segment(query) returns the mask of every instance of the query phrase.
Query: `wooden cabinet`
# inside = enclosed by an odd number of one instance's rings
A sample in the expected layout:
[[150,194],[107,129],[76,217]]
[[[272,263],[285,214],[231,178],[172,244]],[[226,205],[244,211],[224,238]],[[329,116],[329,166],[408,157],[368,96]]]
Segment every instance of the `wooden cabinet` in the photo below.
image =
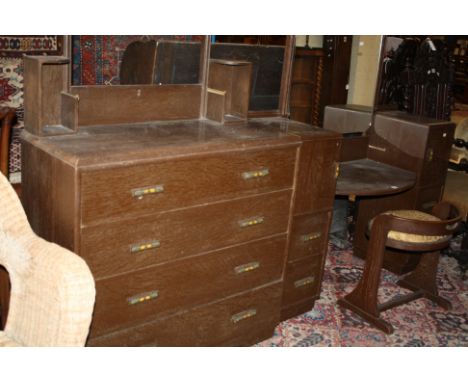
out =
[[296,48],[294,59],[291,82],[290,101],[290,115],[291,119],[314,125],[315,126],[320,125],[320,112],[321,102],[322,84],[324,65],[324,52],[320,49],[312,49]]
[[[340,135],[282,119],[257,119],[224,130],[221,124],[205,121],[183,121],[173,124],[172,129],[194,130],[199,139],[191,141],[170,132],[164,124],[154,123],[138,127],[117,126],[105,133],[102,127],[88,127],[70,135],[38,137],[25,131],[23,138],[25,208],[34,229],[45,237],[73,250],[86,260],[96,280],[96,302],[88,345],[248,345],[269,337],[285,312],[307,301],[304,309],[311,309],[319,296],[330,220],[340,139]],[[99,138],[106,134],[105,145]],[[41,170],[35,172],[37,160]],[[128,141],[128,131],[134,135]]]
[[290,115],[291,119],[318,126],[323,126],[324,109],[327,105],[347,103],[347,87],[351,58],[352,36],[324,36],[323,40],[324,46],[320,49],[296,48],[292,72],[290,98]]
[[[366,252],[368,240],[366,235],[368,221],[379,213],[390,209],[418,209],[428,211],[441,199],[445,182],[449,156],[454,134],[454,124],[450,122],[428,118],[397,111],[378,112],[374,118],[374,124],[368,135],[369,141],[367,156],[371,159],[414,172],[416,176],[416,185],[408,191],[393,196],[367,199],[359,201],[358,220],[356,226],[354,253],[364,258]],[[418,260],[418,256],[406,255],[396,251],[391,251],[384,259],[384,266],[394,272],[399,274],[407,272],[413,269]]]

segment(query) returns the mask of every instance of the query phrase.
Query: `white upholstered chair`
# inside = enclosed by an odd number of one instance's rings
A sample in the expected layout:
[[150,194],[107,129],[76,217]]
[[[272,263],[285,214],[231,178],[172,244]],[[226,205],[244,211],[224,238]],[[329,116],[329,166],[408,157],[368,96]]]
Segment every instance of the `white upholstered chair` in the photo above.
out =
[[[17,195],[5,177],[0,173],[0,264],[8,273],[11,287],[8,314],[4,330],[0,332],[0,346],[84,346],[89,330],[95,299],[95,286],[93,277],[85,261],[75,254],[55,244],[46,241],[39,237],[32,231]],[[9,284],[2,280],[2,295],[5,299],[5,288],[10,289]]]

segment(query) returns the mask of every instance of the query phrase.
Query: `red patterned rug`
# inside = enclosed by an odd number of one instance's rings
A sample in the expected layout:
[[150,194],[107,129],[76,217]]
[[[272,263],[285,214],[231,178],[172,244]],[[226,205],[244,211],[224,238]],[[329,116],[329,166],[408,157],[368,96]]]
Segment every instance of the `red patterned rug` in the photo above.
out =
[[23,75],[24,69],[22,56],[26,55],[62,55],[64,36],[55,35],[35,36],[20,35],[12,36],[0,36],[0,106],[7,107],[11,107],[16,109],[18,124],[14,127],[12,135],[12,140],[10,148],[10,159],[9,166],[10,180],[14,183],[20,182],[21,159],[21,151],[19,135],[23,126],[24,113],[23,96]]
[[[359,279],[363,268],[363,260],[352,256],[352,249],[340,250],[330,244],[327,257],[321,297],[311,311],[281,323],[276,329],[273,337],[258,344],[258,346],[330,346],[334,347],[351,346],[375,346],[379,347],[390,346],[416,347],[421,346],[468,346],[468,281],[464,281],[457,264],[453,258],[442,256],[439,267],[438,282],[440,294],[452,302],[453,307],[452,311],[445,311],[427,299],[420,299],[382,313],[382,317],[391,323],[396,331],[390,336],[372,327],[351,311],[338,307],[336,300],[350,292]],[[378,300],[386,300],[391,296],[408,292],[394,284],[398,277],[384,270]]]

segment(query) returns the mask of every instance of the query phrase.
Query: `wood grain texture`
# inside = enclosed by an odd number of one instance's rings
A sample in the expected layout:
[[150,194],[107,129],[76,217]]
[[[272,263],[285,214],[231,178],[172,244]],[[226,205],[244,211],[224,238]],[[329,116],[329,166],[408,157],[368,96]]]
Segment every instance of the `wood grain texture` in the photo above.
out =
[[[321,282],[321,265],[323,257],[321,256],[314,256],[292,262],[288,262],[285,273],[283,295],[283,306],[287,306],[307,298],[311,298],[318,295]],[[307,282],[306,280],[312,281],[302,285],[301,281]]]
[[[82,202],[82,224],[86,225],[107,219],[132,217],[144,214],[176,209],[236,197],[283,189],[292,188],[296,150],[293,146],[282,149],[232,153],[150,163],[145,165],[121,166],[108,169],[81,172]],[[163,192],[146,195],[141,198],[133,197],[131,191],[135,189],[149,188],[159,185],[165,187]],[[255,178],[243,179],[243,173],[268,169],[268,175]]]
[[164,85],[160,86],[146,85],[130,85],[116,87],[109,86],[73,87],[69,91],[74,94],[80,97],[78,121],[80,126],[120,123],[133,123],[160,120],[199,119],[202,85]]
[[[272,235],[287,232],[291,191],[281,191],[268,194],[179,210],[94,226],[82,228],[81,256],[85,258],[96,278],[137,269],[142,267],[180,258],[215,249]],[[137,253],[130,253],[130,247],[135,244],[153,242],[155,239],[160,241],[160,247]],[[238,224],[242,220],[260,217],[264,219],[263,223],[243,228]]]
[[340,141],[331,139],[304,142],[302,146],[299,167],[297,190],[294,210],[295,214],[313,212],[318,210],[331,208],[334,198],[334,193],[336,182],[336,169],[339,153]]
[[332,213],[332,211],[331,211],[321,213],[296,216],[293,219],[290,238],[288,261],[296,260],[305,257],[325,255],[328,241],[328,229]]
[[[88,346],[221,346],[225,345],[238,346],[251,345],[272,335],[279,318],[279,305],[281,297],[281,283],[276,283],[265,287],[256,289],[222,300],[207,305],[203,305],[188,311],[162,319],[148,322],[142,325],[126,330],[119,331],[109,335],[88,340]],[[248,309],[256,309],[256,315],[236,323],[232,323],[231,316]]]
[[[248,290],[258,286],[281,280],[285,246],[285,235],[270,239],[266,239],[177,261],[98,281],[96,285],[97,290],[96,305],[91,332],[91,336],[107,333],[120,328],[129,327],[160,317]],[[133,296],[147,293],[155,290],[159,292],[158,298],[129,306],[127,299]],[[258,261],[258,268],[240,273],[235,268]]]

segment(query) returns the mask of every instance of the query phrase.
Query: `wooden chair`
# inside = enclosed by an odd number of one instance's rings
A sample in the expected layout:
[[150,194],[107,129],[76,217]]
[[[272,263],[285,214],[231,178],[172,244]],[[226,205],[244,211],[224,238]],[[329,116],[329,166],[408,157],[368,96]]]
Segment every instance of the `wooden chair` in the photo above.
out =
[[[432,210],[432,214],[414,210],[407,210],[389,211],[376,216],[370,223],[370,239],[363,273],[360,280],[354,290],[343,298],[338,300],[339,305],[355,312],[374,326],[388,334],[393,332],[393,326],[379,316],[381,312],[422,297],[427,298],[446,309],[451,309],[451,303],[438,294],[436,278],[440,250],[448,246],[451,238],[461,218],[457,209],[448,202],[440,202]],[[399,280],[398,285],[411,290],[412,292],[380,304],[378,302],[378,291],[383,260],[386,247],[422,254],[421,259],[414,271]]]
[[9,152],[11,136],[11,130],[14,123],[16,119],[16,114],[14,109],[4,107],[6,108],[0,108],[1,133],[0,138],[0,172],[7,176],[8,176],[9,160]]

